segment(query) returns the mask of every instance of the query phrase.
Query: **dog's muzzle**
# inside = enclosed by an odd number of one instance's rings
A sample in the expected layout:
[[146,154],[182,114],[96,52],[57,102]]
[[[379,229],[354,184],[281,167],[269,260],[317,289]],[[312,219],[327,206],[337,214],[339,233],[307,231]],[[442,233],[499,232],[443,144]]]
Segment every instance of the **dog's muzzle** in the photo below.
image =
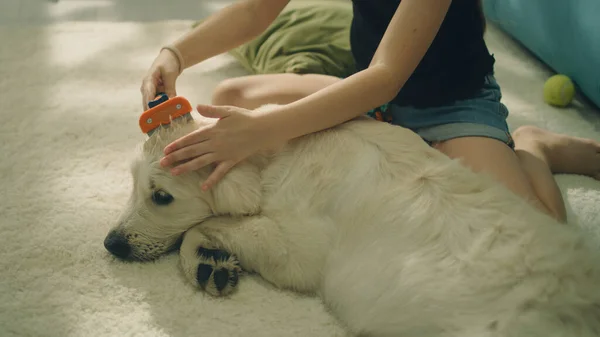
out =
[[104,245],[107,250],[112,254],[118,258],[125,259],[129,257],[131,253],[131,247],[128,242],[126,237],[125,237],[116,231],[111,231],[107,236],[104,241]]

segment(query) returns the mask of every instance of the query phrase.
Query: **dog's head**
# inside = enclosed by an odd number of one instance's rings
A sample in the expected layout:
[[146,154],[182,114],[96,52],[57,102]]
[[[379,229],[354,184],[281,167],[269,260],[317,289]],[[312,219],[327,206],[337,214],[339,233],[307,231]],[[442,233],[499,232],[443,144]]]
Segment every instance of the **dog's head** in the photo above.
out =
[[104,242],[106,249],[118,258],[137,260],[152,260],[178,247],[181,238],[184,232],[208,218],[217,215],[253,214],[259,211],[260,195],[260,174],[258,166],[249,162],[241,163],[234,168],[216,185],[210,191],[202,191],[200,187],[213,168],[207,167],[197,171],[173,177],[168,168],[162,168],[159,163],[163,155],[163,148],[174,140],[192,131],[207,120],[190,122],[173,122],[170,127],[158,130],[141,146],[137,156],[132,162],[131,169],[133,184],[130,197],[114,228],[107,235]]

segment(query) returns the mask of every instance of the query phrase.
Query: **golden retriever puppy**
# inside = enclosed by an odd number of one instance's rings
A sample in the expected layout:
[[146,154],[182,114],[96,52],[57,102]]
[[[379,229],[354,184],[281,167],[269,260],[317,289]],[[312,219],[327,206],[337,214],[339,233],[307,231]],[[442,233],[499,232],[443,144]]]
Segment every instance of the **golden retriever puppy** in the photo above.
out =
[[600,337],[600,277],[597,258],[575,226],[562,224],[543,214],[487,176],[473,172],[430,147],[410,130],[364,118],[359,118],[334,128],[299,138],[270,153],[260,153],[239,164],[211,190],[204,192],[198,186],[209,174],[210,168],[175,177],[158,165],[165,145],[195,128],[202,120],[189,123],[179,122],[155,133],[146,142],[132,165],[133,187],[130,199],[116,226],[106,237],[105,247],[120,258],[151,260],[178,247],[182,269],[192,284],[215,296],[227,295],[234,290],[241,270],[256,273],[277,287],[320,296],[327,307],[352,333],[365,336],[492,337]]

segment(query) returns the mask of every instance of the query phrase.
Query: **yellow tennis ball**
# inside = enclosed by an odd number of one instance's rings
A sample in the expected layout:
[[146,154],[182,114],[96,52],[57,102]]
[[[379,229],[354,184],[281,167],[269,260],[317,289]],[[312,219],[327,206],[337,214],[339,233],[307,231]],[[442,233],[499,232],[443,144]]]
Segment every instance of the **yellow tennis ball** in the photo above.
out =
[[545,102],[551,105],[560,107],[564,107],[568,105],[572,100],[575,94],[575,86],[570,78],[566,76],[561,74],[556,75],[552,76],[545,82],[543,91],[544,97]]

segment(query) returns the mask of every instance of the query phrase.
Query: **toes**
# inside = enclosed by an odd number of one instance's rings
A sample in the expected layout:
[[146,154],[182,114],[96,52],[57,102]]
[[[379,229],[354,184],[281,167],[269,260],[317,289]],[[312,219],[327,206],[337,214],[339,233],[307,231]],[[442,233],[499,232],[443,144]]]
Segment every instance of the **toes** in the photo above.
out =
[[197,271],[197,274],[196,279],[198,283],[202,289],[205,289],[208,282],[213,272],[213,268],[211,265],[205,264],[199,264]]
[[[217,290],[219,295],[229,286],[233,288],[237,285],[239,277],[237,270],[228,270],[224,268],[220,268],[215,271],[213,267],[207,264],[199,264],[197,272],[197,281],[199,286],[203,289],[207,289],[208,283],[212,283]],[[211,275],[212,277],[212,282],[211,282]]]
[[215,296],[224,296],[232,292],[238,283],[240,269],[237,259],[226,251],[215,249],[211,249],[200,246],[197,250],[197,255],[200,260],[196,274],[196,280],[198,285],[209,294]]
[[214,283],[216,288],[220,293],[229,283],[229,273],[226,269],[222,268],[214,272]]

